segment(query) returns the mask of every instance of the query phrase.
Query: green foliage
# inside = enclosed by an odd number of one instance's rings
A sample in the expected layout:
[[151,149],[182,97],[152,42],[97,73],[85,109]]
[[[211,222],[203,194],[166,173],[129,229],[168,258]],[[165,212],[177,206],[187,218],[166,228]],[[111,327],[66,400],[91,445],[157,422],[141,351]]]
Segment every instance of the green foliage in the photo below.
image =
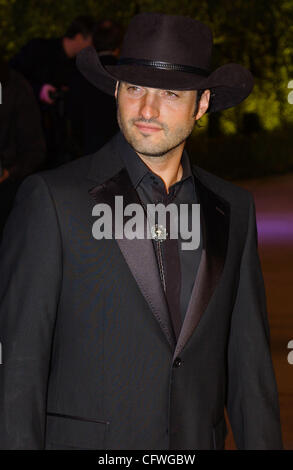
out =
[[110,17],[126,25],[135,12],[135,2],[127,0],[120,3],[113,0],[64,0],[60,1],[52,0],[0,0],[0,38],[1,44],[5,47],[8,57],[14,54],[18,49],[32,38],[39,37],[43,37],[47,38],[62,35],[67,27],[76,16],[90,14],[99,20],[103,18]]

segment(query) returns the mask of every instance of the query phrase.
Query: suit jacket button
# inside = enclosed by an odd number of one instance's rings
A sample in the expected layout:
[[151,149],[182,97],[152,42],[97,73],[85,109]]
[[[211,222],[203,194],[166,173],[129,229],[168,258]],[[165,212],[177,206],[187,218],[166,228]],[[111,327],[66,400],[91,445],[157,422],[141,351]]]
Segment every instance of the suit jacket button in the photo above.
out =
[[181,363],[182,365],[182,360],[178,357],[177,357],[174,362],[173,365],[173,367],[180,367]]

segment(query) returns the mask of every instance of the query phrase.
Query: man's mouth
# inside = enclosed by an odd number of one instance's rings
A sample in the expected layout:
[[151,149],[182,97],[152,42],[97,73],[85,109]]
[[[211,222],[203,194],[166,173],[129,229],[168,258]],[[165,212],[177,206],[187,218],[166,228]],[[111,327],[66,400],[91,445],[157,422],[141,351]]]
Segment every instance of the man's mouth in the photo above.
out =
[[161,130],[162,130],[162,128],[155,126],[148,125],[141,123],[135,123],[135,125],[141,132],[148,133],[152,133],[157,132]]

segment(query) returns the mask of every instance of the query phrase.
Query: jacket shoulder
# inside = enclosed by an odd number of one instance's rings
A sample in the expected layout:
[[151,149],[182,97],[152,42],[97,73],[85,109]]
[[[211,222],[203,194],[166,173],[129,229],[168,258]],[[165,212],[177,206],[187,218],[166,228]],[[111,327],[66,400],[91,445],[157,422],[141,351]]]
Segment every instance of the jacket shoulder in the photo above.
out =
[[93,158],[95,157],[96,153],[83,156],[78,158],[70,162],[61,165],[56,168],[51,169],[47,170],[43,170],[36,173],[35,172],[35,176],[38,176],[44,179],[49,186],[52,186],[60,184],[68,184],[75,185],[87,176]]

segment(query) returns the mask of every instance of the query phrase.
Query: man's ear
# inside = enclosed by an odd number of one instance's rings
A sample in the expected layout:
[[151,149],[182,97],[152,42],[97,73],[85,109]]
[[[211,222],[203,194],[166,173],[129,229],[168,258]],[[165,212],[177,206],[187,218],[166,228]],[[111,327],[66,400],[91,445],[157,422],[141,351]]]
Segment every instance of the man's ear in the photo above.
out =
[[116,82],[115,93],[115,97],[117,100],[117,95],[118,91],[119,81]]
[[200,119],[205,113],[207,110],[209,105],[210,95],[210,90],[208,89],[202,93],[198,106],[198,110],[194,120],[196,120]]

